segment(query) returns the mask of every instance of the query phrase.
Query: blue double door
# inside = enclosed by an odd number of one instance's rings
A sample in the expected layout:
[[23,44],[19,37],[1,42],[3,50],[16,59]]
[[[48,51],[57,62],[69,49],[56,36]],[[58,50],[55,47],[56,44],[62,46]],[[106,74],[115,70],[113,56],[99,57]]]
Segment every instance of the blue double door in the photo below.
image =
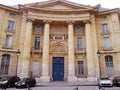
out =
[[53,57],[52,62],[52,73],[53,81],[63,81],[64,79],[64,57]]

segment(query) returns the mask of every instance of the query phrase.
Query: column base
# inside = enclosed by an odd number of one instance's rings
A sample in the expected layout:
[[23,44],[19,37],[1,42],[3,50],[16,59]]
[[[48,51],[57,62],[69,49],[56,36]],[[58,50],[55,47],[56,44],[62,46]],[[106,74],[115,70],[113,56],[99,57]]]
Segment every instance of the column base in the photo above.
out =
[[69,82],[73,82],[77,81],[77,77],[73,75],[69,75],[67,78],[68,83]]
[[46,82],[50,82],[50,76],[41,76],[40,79],[40,81]]

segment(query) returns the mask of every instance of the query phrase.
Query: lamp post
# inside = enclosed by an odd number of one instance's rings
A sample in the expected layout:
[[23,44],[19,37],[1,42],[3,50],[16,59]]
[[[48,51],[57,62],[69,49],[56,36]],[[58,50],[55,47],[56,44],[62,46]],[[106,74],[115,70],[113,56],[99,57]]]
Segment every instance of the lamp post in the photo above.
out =
[[17,73],[18,65],[18,61],[20,54],[21,53],[19,49],[16,51],[17,59],[16,66],[16,70],[15,74],[17,77]]
[[100,59],[101,53],[98,49],[97,53],[99,61],[99,75],[100,73],[99,77],[101,77],[101,72],[100,63]]

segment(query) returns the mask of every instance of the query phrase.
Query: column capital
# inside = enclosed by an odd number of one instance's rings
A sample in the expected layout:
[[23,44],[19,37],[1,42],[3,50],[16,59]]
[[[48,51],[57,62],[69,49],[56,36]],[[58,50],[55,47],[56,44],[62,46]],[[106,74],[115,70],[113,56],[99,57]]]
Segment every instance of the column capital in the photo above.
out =
[[33,22],[35,20],[32,18],[27,18],[27,20],[25,21],[29,22]]
[[50,24],[52,21],[50,20],[43,20],[44,23]]
[[84,20],[83,22],[86,24],[90,24],[92,22],[89,20]]
[[67,21],[67,24],[74,24],[76,22],[74,21]]

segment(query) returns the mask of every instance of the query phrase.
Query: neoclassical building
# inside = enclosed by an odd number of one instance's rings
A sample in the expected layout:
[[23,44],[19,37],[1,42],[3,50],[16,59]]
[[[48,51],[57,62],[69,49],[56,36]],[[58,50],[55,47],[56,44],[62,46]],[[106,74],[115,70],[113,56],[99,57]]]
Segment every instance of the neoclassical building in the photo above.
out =
[[27,4],[23,5],[19,5],[19,7],[15,7],[0,5],[0,75],[17,75],[21,77],[32,76],[36,77],[37,80],[42,81],[95,81],[101,76],[108,76],[112,78],[115,76],[120,76],[120,8],[110,9],[102,8],[100,5],[94,6],[85,5],[79,4],[65,0],[50,0],[48,1],[40,2]]

